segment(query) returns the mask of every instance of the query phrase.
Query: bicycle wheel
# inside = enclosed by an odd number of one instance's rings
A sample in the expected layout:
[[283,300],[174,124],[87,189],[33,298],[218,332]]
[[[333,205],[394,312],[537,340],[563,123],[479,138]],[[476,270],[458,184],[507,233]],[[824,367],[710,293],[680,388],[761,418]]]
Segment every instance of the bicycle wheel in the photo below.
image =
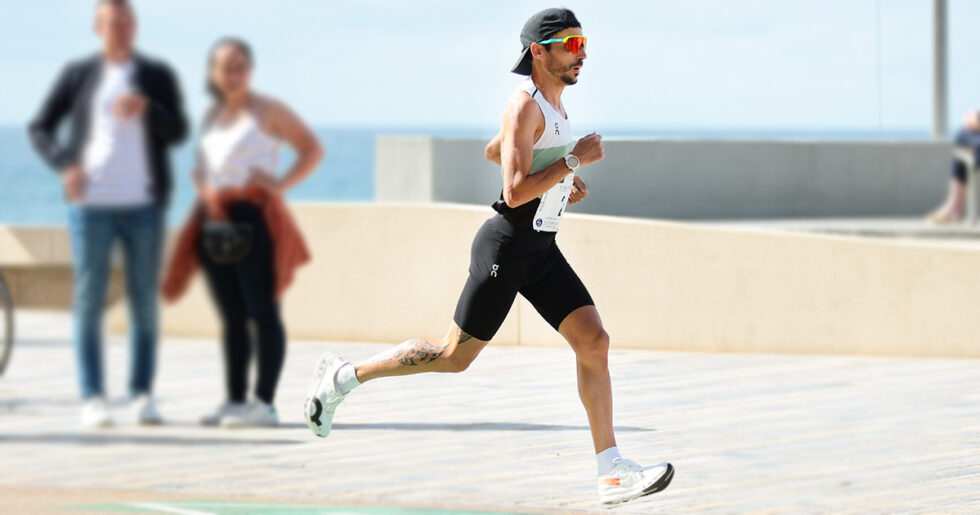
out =
[[11,357],[14,340],[14,309],[12,299],[1,272],[0,274],[0,375],[3,374]]

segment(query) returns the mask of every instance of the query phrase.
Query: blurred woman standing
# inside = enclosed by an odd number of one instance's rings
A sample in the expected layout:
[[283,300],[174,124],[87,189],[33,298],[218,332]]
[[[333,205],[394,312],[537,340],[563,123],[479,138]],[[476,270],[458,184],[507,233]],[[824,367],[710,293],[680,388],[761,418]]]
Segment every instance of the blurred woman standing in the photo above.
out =
[[[216,100],[205,116],[193,178],[200,200],[182,235],[164,287],[164,296],[171,301],[181,293],[197,261],[203,266],[207,282],[223,323],[223,344],[227,398],[215,411],[202,417],[201,424],[230,427],[279,425],[274,403],[275,392],[285,356],[285,334],[278,299],[290,281],[294,269],[310,259],[304,242],[284,203],[283,193],[306,178],[325,157],[320,143],[303,121],[281,102],[254,92],[249,84],[255,60],[248,44],[237,38],[223,38],[214,45],[209,56],[208,90]],[[297,158],[288,171],[277,175],[280,147],[284,143],[294,148]],[[258,366],[253,400],[246,399],[253,335]]]

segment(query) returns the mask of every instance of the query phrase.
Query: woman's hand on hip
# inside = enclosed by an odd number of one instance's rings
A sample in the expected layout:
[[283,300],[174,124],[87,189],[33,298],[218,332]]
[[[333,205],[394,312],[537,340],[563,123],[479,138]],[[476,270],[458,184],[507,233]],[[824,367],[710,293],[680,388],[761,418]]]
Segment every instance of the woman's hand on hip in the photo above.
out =
[[282,181],[275,175],[262,169],[257,168],[253,168],[250,181],[248,186],[257,186],[265,190],[270,193],[277,194],[284,194],[286,188]]

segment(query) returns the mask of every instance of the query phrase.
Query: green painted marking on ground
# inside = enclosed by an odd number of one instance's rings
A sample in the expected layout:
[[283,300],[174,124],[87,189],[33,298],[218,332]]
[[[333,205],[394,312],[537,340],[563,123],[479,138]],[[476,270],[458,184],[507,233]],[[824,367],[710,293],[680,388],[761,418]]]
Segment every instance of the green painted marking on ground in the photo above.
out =
[[254,514],[258,515],[271,514],[306,515],[320,514],[331,515],[532,515],[528,513],[488,511],[476,511],[453,509],[433,509],[363,506],[336,506],[301,504],[289,504],[212,500],[184,500],[182,501],[154,501],[96,504],[68,507],[67,510],[121,512],[128,513],[168,513],[188,515],[197,515],[204,514],[223,515]]

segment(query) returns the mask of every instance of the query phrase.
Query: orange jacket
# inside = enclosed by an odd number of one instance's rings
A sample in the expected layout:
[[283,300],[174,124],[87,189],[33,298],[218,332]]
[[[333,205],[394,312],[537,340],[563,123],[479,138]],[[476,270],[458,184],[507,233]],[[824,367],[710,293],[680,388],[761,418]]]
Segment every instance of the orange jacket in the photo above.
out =
[[[311,257],[305,241],[282,196],[270,193],[266,190],[256,186],[250,186],[237,191],[225,197],[224,202],[243,200],[252,202],[260,207],[272,240],[275,268],[275,288],[276,298],[280,299],[283,293],[291,283],[296,269],[309,261]],[[192,210],[189,218],[181,230],[172,257],[162,284],[162,293],[165,301],[174,302],[185,292],[193,275],[200,266],[196,250],[205,217],[204,205],[199,201]]]

